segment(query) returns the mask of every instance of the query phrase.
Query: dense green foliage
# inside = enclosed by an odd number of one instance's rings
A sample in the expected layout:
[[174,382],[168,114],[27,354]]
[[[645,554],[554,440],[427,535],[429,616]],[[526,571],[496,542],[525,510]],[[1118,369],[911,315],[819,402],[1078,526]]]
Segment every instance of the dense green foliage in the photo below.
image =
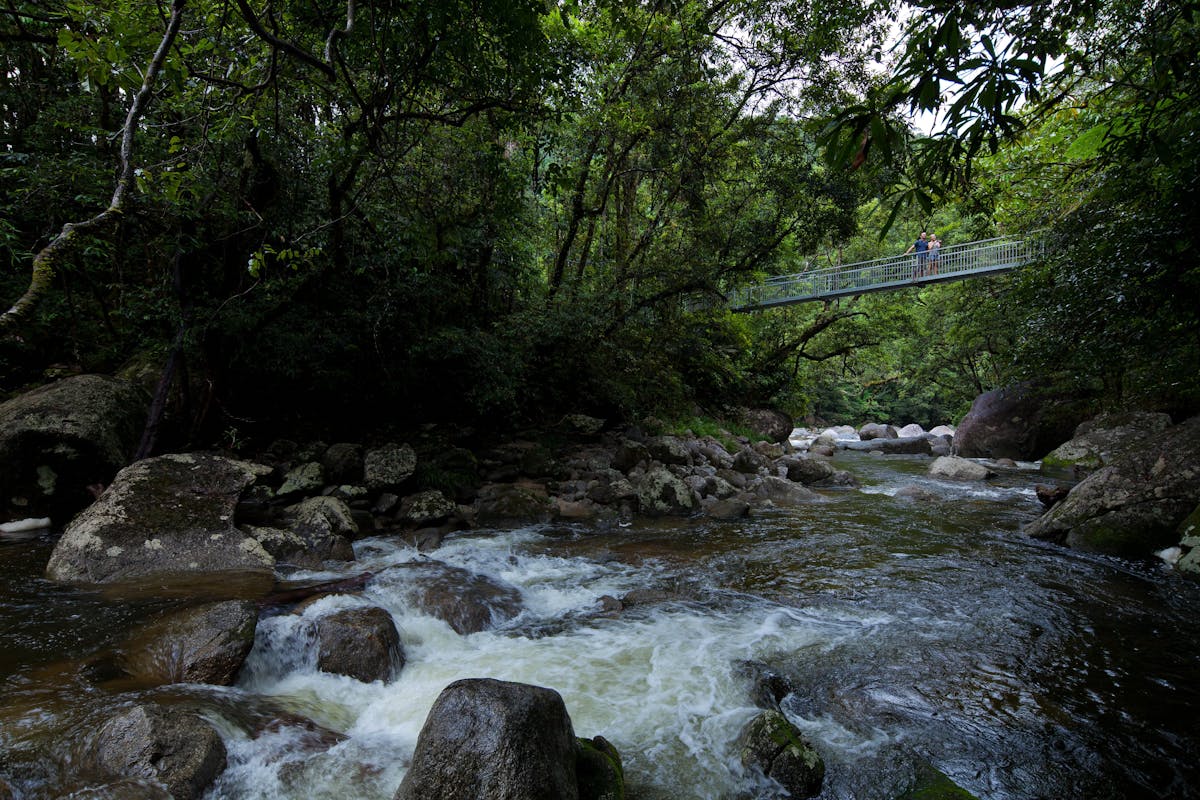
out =
[[[0,392],[42,381],[48,367],[128,372],[168,385],[178,441],[272,432],[301,424],[329,432],[447,420],[506,425],[577,411],[624,417],[654,412],[671,419],[740,404],[768,403],[829,418],[953,422],[977,392],[1032,374],[1061,374],[1105,400],[1183,409],[1199,405],[1195,255],[1197,6],[1093,0],[1053,7],[923,3],[890,74],[877,65],[889,28],[887,4],[790,0],[666,0],[662,2],[491,0],[369,5],[316,0],[179,0],[180,34],[165,39],[171,7],[125,0],[42,0],[0,8],[0,297],[6,306],[27,291],[36,255],[52,251],[32,313],[8,317],[0,344]],[[901,252],[917,228],[931,226],[952,242],[1036,227],[1048,230],[1055,257],[1022,275],[737,317],[704,302],[770,273]],[[923,139],[905,130],[900,113],[911,107],[942,110],[948,133]],[[105,210],[128,164],[130,203],[95,228],[71,237],[62,231]],[[144,111],[129,121],[135,91],[153,78]],[[146,70],[165,41],[160,74]]]

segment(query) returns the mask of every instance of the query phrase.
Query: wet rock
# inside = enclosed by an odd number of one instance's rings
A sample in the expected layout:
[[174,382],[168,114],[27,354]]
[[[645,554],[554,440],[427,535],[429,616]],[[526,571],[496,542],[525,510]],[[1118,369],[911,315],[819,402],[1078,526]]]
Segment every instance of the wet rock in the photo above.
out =
[[520,592],[514,587],[500,583],[482,575],[435,561],[423,561],[393,566],[374,577],[371,583],[386,585],[401,594],[405,601],[422,612],[446,622],[458,633],[464,635],[490,629],[517,616],[523,608]]
[[396,444],[392,443],[368,450],[364,457],[364,482],[370,491],[395,491],[411,478],[416,469],[416,455],[412,447],[407,444]]
[[1042,504],[1044,508],[1048,510],[1066,498],[1069,493],[1069,487],[1057,486],[1037,485],[1035,488],[1035,493],[1038,499]]
[[778,507],[793,507],[818,502],[824,502],[824,498],[806,487],[775,476],[765,476],[755,493],[759,497]]
[[221,739],[213,728],[196,714],[178,709],[142,704],[123,710],[100,727],[84,757],[84,770],[114,777],[143,777],[162,782],[175,800],[198,799],[226,765],[226,751]]
[[860,428],[858,432],[858,436],[861,441],[869,441],[877,439],[890,438],[896,438],[898,433],[895,427],[891,425],[875,423],[867,423]]
[[395,800],[576,800],[579,796],[576,765],[577,747],[571,722],[560,695],[552,689],[489,679],[470,679],[453,682],[441,693],[430,712],[418,738],[412,763],[395,795]]
[[76,375],[18,396],[0,405],[0,503],[6,504],[15,496],[27,503],[20,509],[21,516],[44,516],[52,513],[62,520],[94,500],[88,485],[107,485],[118,471],[129,462],[137,448],[148,411],[149,398],[132,383],[101,375]]
[[975,399],[970,410],[957,427],[954,438],[956,454],[969,458],[993,458],[1008,457],[1017,460],[1036,460],[1067,440],[1083,415],[1082,405],[1073,399],[1048,396],[1027,383],[984,393]]
[[524,523],[549,521],[551,513],[551,505],[544,485],[530,482],[506,483],[486,485],[480,489],[475,505],[477,521],[481,524]]
[[963,458],[952,456],[943,456],[935,459],[929,470],[930,476],[959,481],[979,481],[995,476],[995,473],[981,464]]
[[623,767],[620,756],[615,747],[602,736],[596,736],[591,739],[577,738],[576,770],[579,800],[622,800],[626,797]]
[[779,711],[779,704],[785,697],[793,692],[793,687],[789,679],[779,673],[763,662],[746,660],[735,663],[735,672],[745,679],[749,685],[749,694],[754,705],[761,709]]
[[404,665],[405,657],[399,636],[391,616],[383,608],[373,607],[347,609],[320,617],[316,623],[317,666],[321,671],[348,676],[363,682],[391,681]]
[[919,501],[925,502],[939,500],[938,496],[926,489],[916,485],[908,485],[898,489],[895,493],[895,497],[908,500]]
[[555,515],[559,520],[578,521],[594,519],[599,515],[600,510],[592,500],[584,499],[571,501],[563,498],[556,498],[554,506]]
[[246,601],[227,601],[207,604],[173,614],[143,627],[130,636],[122,648],[121,666],[124,672],[140,681],[155,684],[189,682],[231,686],[253,645],[258,613],[257,604]]
[[321,463],[327,480],[333,483],[342,484],[356,484],[362,481],[364,477],[363,460],[363,449],[361,445],[354,443],[335,443],[328,448],[322,456]]
[[766,710],[751,720],[741,732],[735,746],[742,764],[749,769],[756,770],[781,784],[789,796],[797,798],[813,797],[819,793],[824,779],[825,767],[823,760],[810,743],[779,711]]
[[1146,558],[1154,551],[1180,542],[1178,528],[1200,503],[1200,417],[1194,417],[1164,431],[1090,476],[1074,487],[1064,500],[1026,528],[1027,535],[1087,551],[1133,558]]
[[734,498],[729,498],[703,503],[703,513],[710,518],[721,520],[732,520],[741,519],[749,516],[751,508],[748,502]]
[[680,478],[665,468],[661,467],[653,467],[647,471],[634,482],[637,493],[640,511],[652,515],[672,515],[689,514],[696,509],[696,500],[692,492]]
[[786,469],[786,476],[789,480],[807,485],[815,484],[832,481],[837,471],[833,466],[826,461],[798,456],[789,456],[780,460],[778,464]]
[[274,560],[257,541],[233,527],[234,512],[240,493],[254,482],[261,470],[250,464],[208,454],[165,455],[140,461],[122,470],[105,493],[68,525],[50,557],[45,575],[52,580],[82,583],[108,583],[174,575],[222,572],[262,572],[269,581]]
[[945,774],[928,763],[920,763],[910,785],[896,800],[979,800],[976,796],[959,786]]

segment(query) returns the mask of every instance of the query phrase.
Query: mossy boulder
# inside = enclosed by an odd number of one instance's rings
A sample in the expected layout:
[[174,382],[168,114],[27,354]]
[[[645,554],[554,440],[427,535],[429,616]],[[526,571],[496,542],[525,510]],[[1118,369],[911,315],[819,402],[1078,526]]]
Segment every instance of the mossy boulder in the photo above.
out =
[[978,800],[977,796],[962,788],[946,775],[931,765],[922,763],[918,768],[910,787],[896,800]]
[[778,710],[765,710],[752,719],[743,729],[735,745],[741,762],[746,768],[759,771],[767,777],[777,781],[791,797],[804,798],[816,796],[821,790],[825,772],[825,762],[800,731]]
[[1179,527],[1200,504],[1200,417],[1194,417],[1154,436],[1076,485],[1065,499],[1025,529],[1028,535],[1086,551],[1135,558],[1149,557],[1154,551],[1180,543]]
[[620,756],[615,747],[602,736],[596,736],[591,739],[577,738],[576,770],[579,800],[622,800],[626,797],[623,768]]
[[1080,475],[1092,472],[1110,463],[1120,455],[1169,427],[1172,423],[1169,415],[1162,413],[1128,413],[1101,417],[1081,423],[1076,429],[1073,438],[1063,444],[1042,458],[1042,469],[1068,471]]
[[688,515],[697,509],[697,500],[685,482],[665,467],[653,467],[637,478],[634,483],[637,493],[640,510],[648,515]]

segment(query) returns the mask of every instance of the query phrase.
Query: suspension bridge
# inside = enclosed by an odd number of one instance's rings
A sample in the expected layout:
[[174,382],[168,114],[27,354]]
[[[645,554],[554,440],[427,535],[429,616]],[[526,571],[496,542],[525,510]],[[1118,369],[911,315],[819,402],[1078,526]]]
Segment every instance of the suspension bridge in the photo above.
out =
[[747,312],[800,303],[901,288],[1010,271],[1040,258],[1043,244],[1035,238],[1010,236],[947,246],[943,246],[936,261],[930,258],[920,259],[913,253],[771,277],[759,284],[739,289],[728,297],[733,312]]

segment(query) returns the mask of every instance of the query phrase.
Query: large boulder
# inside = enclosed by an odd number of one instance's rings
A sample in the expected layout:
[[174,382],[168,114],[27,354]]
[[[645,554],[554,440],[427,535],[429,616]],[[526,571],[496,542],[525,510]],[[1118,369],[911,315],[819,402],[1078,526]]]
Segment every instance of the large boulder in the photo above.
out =
[[1042,467],[1051,469],[1070,470],[1077,475],[1088,473],[1108,464],[1121,454],[1138,445],[1171,425],[1171,418],[1166,413],[1135,413],[1108,415],[1081,423],[1076,429],[1073,437],[1042,458]]
[[692,457],[685,442],[676,436],[663,435],[652,437],[646,441],[645,446],[651,458],[665,465],[689,465],[692,461]]
[[884,438],[896,438],[898,433],[895,427],[891,425],[876,423],[866,423],[858,430],[858,436],[861,441],[867,441]]
[[964,458],[953,456],[940,456],[934,460],[929,469],[929,474],[933,477],[959,481],[978,481],[993,477],[997,474],[981,464]]
[[576,763],[577,747],[572,725],[561,696],[552,689],[490,679],[466,679],[448,685],[435,702],[418,737],[412,763],[396,793],[395,800],[579,800]]
[[269,582],[274,560],[255,539],[234,528],[234,511],[242,491],[252,484],[263,470],[250,464],[210,454],[172,454],[144,460],[123,469],[100,498],[71,521],[54,548],[45,572],[49,579],[77,583],[109,583],[192,574],[231,572],[259,574]]
[[177,709],[142,704],[125,709],[101,725],[84,755],[81,766],[83,771],[116,777],[143,777],[162,782],[175,800],[193,800],[200,797],[226,764],[226,750],[217,732],[205,721],[195,714]]
[[87,487],[106,484],[134,456],[146,419],[149,399],[141,389],[126,381],[101,375],[78,375],[50,384],[0,404],[0,502],[7,504],[11,498],[19,498],[25,503],[20,510],[23,516],[70,515],[95,499]]
[[696,510],[697,500],[685,482],[663,466],[649,469],[635,481],[640,510],[644,513],[652,515],[686,515]]
[[749,769],[759,771],[782,785],[788,796],[796,798],[813,797],[819,793],[824,779],[825,767],[823,760],[810,743],[778,710],[765,710],[752,719],[741,732],[735,746],[742,764]]
[[1032,537],[1061,543],[1081,550],[1135,558],[1149,556],[1154,550],[1179,543],[1179,526],[1200,503],[1200,419],[1200,415],[1163,431],[1091,475],[1073,488],[1066,498],[1029,526],[1025,531]]
[[815,503],[824,502],[825,498],[810,489],[781,477],[773,476],[764,476],[753,490],[755,496],[765,500],[776,507],[794,507]]
[[140,682],[156,684],[189,682],[231,686],[253,645],[258,613],[257,605],[249,601],[226,601],[207,604],[171,614],[139,629],[131,635],[122,648],[121,668]]
[[740,422],[756,434],[772,442],[786,443],[795,427],[793,419],[782,411],[771,409],[746,409],[740,413]]
[[375,491],[392,491],[400,487],[414,474],[417,461],[415,452],[410,445],[390,443],[367,451],[364,458],[364,479],[368,489]]
[[954,448],[957,455],[970,458],[1010,458],[1016,460],[1036,460],[1069,439],[1084,413],[1079,403],[1050,396],[1026,383],[1015,386],[986,392],[975,399],[970,410],[956,428]]
[[316,623],[317,667],[321,671],[348,676],[364,682],[390,681],[404,665],[405,655],[392,617],[380,607],[362,607],[341,610],[318,618]]

